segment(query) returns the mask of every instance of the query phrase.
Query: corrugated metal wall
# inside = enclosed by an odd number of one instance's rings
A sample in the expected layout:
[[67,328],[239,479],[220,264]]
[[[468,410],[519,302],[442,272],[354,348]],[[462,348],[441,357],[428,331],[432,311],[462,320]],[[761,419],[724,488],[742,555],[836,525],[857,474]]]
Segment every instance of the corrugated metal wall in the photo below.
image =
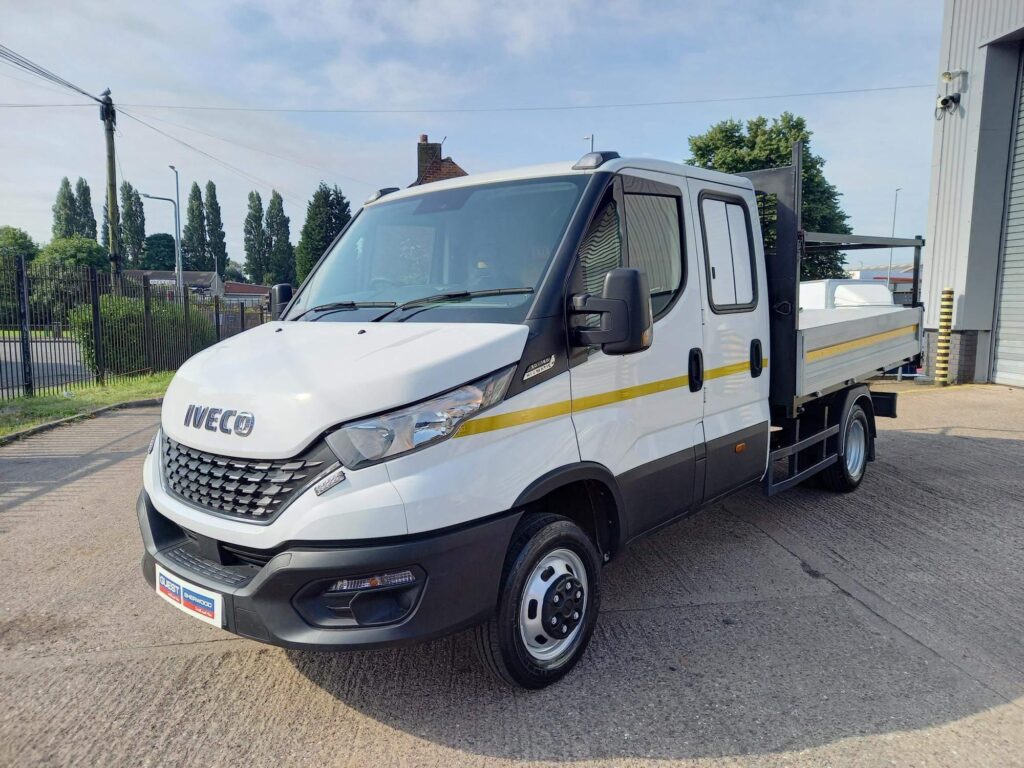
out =
[[[1002,245],[999,291],[997,295],[998,307],[996,317],[993,369],[993,380],[998,383],[1024,387],[1024,118],[1024,83],[1018,74],[1018,101],[1015,119],[1015,134]],[[1020,64],[1024,67],[1024,55]]]
[[[958,297],[962,296],[967,283],[967,259],[971,236],[970,227],[976,176],[977,144],[980,132],[980,110],[986,51],[981,45],[1024,26],[1024,0],[946,0],[940,58],[936,73],[937,93],[962,91],[961,109],[956,113],[946,115],[935,123],[928,229],[923,288],[927,328],[937,328],[939,293],[943,287],[953,287]],[[942,70],[968,69],[967,79],[947,85],[938,78]],[[954,328],[958,327],[958,315],[954,314]]]

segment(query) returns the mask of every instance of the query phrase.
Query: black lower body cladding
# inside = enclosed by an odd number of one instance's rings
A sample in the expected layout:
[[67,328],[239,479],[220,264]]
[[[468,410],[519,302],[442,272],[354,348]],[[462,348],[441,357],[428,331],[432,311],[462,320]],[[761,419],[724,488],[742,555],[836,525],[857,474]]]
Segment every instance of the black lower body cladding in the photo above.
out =
[[[223,596],[224,629],[241,636],[288,648],[318,650],[362,649],[402,644],[442,636],[485,620],[495,609],[506,550],[521,514],[511,513],[431,535],[404,537],[377,543],[339,542],[328,545],[299,544],[279,550],[263,564],[228,568],[203,557],[202,547],[196,559],[179,555],[191,546],[188,533],[155,510],[145,491],[139,497],[137,509],[145,550],[141,569],[151,586],[155,584],[155,565]],[[387,606],[382,612],[373,607],[345,621],[322,620],[316,599],[333,580],[406,570],[413,572],[418,580],[395,601],[396,619],[389,621]]]

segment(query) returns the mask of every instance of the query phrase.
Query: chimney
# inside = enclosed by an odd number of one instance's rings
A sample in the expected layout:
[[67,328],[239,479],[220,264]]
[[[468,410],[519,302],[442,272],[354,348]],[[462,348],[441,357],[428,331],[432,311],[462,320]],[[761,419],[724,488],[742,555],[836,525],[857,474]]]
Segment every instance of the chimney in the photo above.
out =
[[419,142],[417,146],[417,175],[418,179],[424,179],[427,174],[435,164],[439,164],[441,160],[441,143],[429,143],[427,134],[421,134],[419,138]]

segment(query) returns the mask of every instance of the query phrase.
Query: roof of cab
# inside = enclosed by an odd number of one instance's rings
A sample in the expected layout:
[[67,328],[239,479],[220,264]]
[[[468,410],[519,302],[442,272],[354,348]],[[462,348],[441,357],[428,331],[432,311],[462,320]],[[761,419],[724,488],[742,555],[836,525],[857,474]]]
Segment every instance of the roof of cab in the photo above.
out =
[[618,172],[630,169],[642,170],[698,179],[750,189],[753,183],[743,177],[676,163],[648,158],[613,158],[595,169],[573,170],[574,162],[562,162],[521,167],[486,173],[479,173],[407,188],[388,194],[367,205],[372,205],[449,189],[453,189],[482,184],[558,176],[587,175],[597,172]]

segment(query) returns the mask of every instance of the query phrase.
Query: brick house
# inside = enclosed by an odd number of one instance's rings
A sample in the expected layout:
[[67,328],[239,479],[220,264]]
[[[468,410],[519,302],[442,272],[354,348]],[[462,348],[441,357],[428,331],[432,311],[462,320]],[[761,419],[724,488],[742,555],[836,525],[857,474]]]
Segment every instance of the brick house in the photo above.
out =
[[427,134],[421,134],[417,147],[417,179],[409,186],[414,186],[469,175],[450,157],[442,157],[442,143],[429,142]]

